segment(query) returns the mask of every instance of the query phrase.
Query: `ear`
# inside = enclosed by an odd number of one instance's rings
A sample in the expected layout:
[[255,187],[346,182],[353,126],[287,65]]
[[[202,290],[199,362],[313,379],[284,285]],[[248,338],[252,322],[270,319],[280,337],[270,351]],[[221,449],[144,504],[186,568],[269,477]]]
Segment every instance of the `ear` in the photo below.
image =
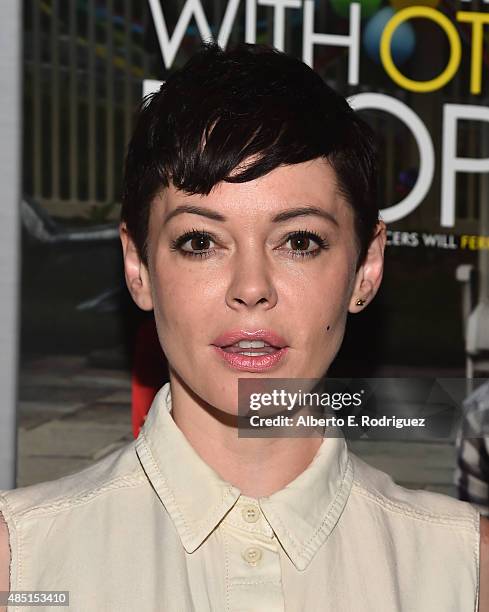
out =
[[384,252],[386,241],[386,227],[384,221],[378,221],[373,239],[370,244],[366,257],[356,273],[355,283],[349,306],[349,312],[356,313],[364,309],[366,305],[372,301],[378,290],[382,279],[384,263]]
[[148,311],[153,310],[153,304],[150,281],[148,271],[146,266],[142,261],[134,242],[130,235],[125,223],[121,223],[119,227],[119,233],[122,245],[123,253],[125,276],[127,287],[135,303],[142,309]]

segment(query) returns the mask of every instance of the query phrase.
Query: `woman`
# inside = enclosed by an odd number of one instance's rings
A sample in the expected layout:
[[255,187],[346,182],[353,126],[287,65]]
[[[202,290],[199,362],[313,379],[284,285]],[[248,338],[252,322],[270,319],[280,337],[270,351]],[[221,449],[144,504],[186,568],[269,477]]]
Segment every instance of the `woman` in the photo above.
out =
[[385,229],[375,204],[376,167],[369,129],[339,96],[302,62],[261,46],[243,45],[228,53],[209,43],[163,85],[142,109],[127,155],[121,234],[127,286],[140,308],[154,311],[160,342],[169,362],[170,382],[159,391],[137,440],[76,475],[1,494],[0,507],[6,521],[11,550],[10,589],[68,589],[73,610],[251,611],[299,610],[465,612],[477,610],[479,594],[479,514],[467,504],[437,494],[405,490],[348,452],[342,437],[244,438],[237,435],[238,378],[312,379],[325,375],[341,344],[348,312],[360,312],[374,297],[382,278]]

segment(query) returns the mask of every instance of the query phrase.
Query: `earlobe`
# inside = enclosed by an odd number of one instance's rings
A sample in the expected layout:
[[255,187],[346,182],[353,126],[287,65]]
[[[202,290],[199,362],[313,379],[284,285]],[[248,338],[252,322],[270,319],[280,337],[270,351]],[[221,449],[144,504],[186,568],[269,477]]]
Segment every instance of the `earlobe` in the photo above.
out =
[[351,298],[349,308],[349,313],[357,313],[364,309],[374,298],[380,286],[383,274],[384,252],[386,241],[386,227],[384,221],[379,221],[365,259],[357,272],[354,287]]
[[125,223],[121,223],[119,229],[119,233],[122,245],[125,277],[128,289],[135,303],[142,309],[148,311],[152,310],[153,306],[150,282],[148,271],[146,266],[141,259],[137,248],[133,240],[130,235]]
[[[363,278],[355,283],[355,287],[350,301],[349,312],[352,313],[357,313],[363,310],[373,298],[375,294],[374,288],[373,287],[369,280]],[[361,274],[362,270],[359,270],[358,274]]]

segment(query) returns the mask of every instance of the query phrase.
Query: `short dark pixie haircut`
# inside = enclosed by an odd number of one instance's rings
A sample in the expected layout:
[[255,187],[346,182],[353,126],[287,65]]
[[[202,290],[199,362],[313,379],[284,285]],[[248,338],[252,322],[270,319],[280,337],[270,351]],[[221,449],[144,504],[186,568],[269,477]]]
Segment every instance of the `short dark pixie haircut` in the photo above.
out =
[[143,100],[126,158],[123,189],[121,221],[125,222],[143,263],[148,264],[147,236],[150,205],[155,196],[171,183],[186,194],[208,195],[218,182],[241,183],[256,179],[283,165],[295,164],[319,158],[328,159],[336,175],[338,189],[353,208],[358,249],[358,266],[364,260],[378,220],[378,210],[376,194],[377,164],[372,131],[341,95],[332,90],[315,71],[299,60],[268,46],[242,43],[225,52],[216,43],[208,42],[182,67],[169,77],[157,93],[151,94]]

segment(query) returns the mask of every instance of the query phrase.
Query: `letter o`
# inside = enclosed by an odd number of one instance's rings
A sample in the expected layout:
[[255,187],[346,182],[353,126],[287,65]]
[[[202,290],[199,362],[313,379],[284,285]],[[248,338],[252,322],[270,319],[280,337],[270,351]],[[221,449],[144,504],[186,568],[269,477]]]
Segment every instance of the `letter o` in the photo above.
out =
[[381,218],[387,223],[393,222],[404,218],[418,207],[430,189],[434,175],[435,161],[434,147],[429,133],[423,122],[413,110],[402,102],[388,95],[372,93],[359,93],[348,99],[349,103],[355,111],[367,108],[383,110],[390,113],[399,119],[410,129],[417,143],[420,159],[420,168],[416,183],[408,195],[400,202],[380,211]]
[[[388,22],[382,34],[380,49],[380,56],[385,69],[392,80],[400,86],[407,90],[422,93],[431,92],[441,88],[451,80],[457,71],[460,64],[462,51],[460,39],[456,28],[446,16],[431,7],[413,6],[402,10],[395,14]],[[451,48],[450,59],[444,71],[434,79],[426,81],[415,81],[404,76],[398,69],[393,61],[391,51],[391,43],[393,35],[397,27],[407,19],[422,17],[430,19],[435,22],[446,32]]]

